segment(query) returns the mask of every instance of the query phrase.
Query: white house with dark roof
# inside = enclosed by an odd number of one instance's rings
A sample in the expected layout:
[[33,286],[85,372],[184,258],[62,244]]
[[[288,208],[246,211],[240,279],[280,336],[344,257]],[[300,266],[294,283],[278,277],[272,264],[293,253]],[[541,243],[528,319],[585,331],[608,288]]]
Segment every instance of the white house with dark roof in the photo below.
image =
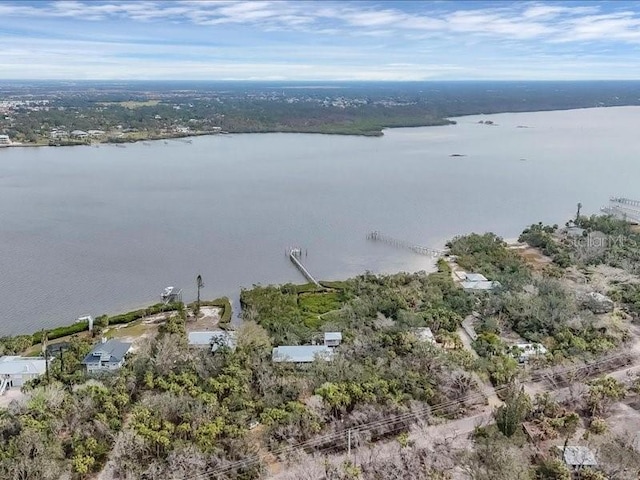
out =
[[112,371],[120,368],[124,364],[125,358],[131,347],[131,343],[122,342],[114,339],[98,343],[89,353],[82,362],[86,367],[88,373],[96,373]]

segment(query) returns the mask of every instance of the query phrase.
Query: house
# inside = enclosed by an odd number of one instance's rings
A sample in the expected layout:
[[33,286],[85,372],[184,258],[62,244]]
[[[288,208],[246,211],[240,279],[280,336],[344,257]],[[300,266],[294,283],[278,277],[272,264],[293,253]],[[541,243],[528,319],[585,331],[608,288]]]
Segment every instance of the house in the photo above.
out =
[[71,132],[71,136],[75,138],[82,139],[86,138],[90,135],[86,132],[81,130],[75,130]]
[[529,361],[532,357],[539,356],[543,355],[547,353],[547,349],[541,344],[537,343],[523,343],[517,344],[512,348],[512,353],[514,357],[518,359],[519,363],[525,363]]
[[464,290],[469,292],[484,291],[489,291],[500,286],[499,282],[488,280],[484,275],[477,273],[469,273],[462,271],[455,271],[454,273],[457,279],[461,281],[461,285]]
[[53,139],[64,139],[69,137],[69,132],[65,130],[59,130],[55,129],[50,132],[50,138]]
[[93,373],[106,372],[118,369],[124,364],[125,357],[131,348],[131,344],[114,339],[106,341],[103,337],[103,341],[95,346],[84,359],[82,362],[86,367],[88,373]]
[[340,332],[327,332],[325,333],[324,334],[324,345],[328,347],[335,347],[339,346],[342,340],[342,333]]
[[0,135],[0,146],[4,146],[11,145],[11,141],[8,135]]
[[557,446],[563,460],[568,467],[575,471],[583,467],[592,467],[597,466],[597,461],[593,452],[589,448],[582,446],[566,446],[563,453],[563,446]]
[[422,327],[420,328],[415,328],[413,331],[418,339],[423,342],[431,343],[432,344],[436,344],[436,341],[432,331],[429,327]]
[[272,353],[272,361],[275,363],[310,363],[317,359],[328,361],[332,358],[334,352],[331,348],[324,345],[306,345],[304,346],[281,346],[273,348]]
[[214,352],[223,346],[234,350],[236,346],[236,341],[235,332],[230,332],[219,330],[217,331],[196,331],[188,333],[188,345],[195,347],[202,347],[211,348],[211,351]]
[[88,130],[87,133],[89,136],[94,137],[99,137],[105,135],[105,131],[99,130]]
[[0,359],[0,394],[4,393],[6,388],[15,387],[20,387],[27,382],[36,378],[45,373],[47,362],[44,358],[40,357],[1,356]]

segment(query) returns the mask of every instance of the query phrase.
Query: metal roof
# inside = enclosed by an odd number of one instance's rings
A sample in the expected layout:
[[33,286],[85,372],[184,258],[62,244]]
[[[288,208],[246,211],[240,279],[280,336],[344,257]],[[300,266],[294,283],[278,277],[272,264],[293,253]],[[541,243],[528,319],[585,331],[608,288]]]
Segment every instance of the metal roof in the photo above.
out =
[[436,343],[435,338],[432,331],[429,327],[419,327],[421,328],[416,328],[414,331],[416,335],[420,340],[429,342],[434,343]]
[[46,370],[46,359],[38,357],[2,356],[0,359],[0,375],[14,375],[26,373],[32,373],[43,374]]
[[306,363],[313,362],[316,358],[326,360],[332,359],[333,351],[331,348],[323,345],[306,345],[304,346],[281,346],[273,348],[272,355],[273,362]]
[[[597,461],[593,452],[589,448],[582,446],[567,446],[564,451],[563,458],[566,464],[570,466],[597,466]],[[558,446],[557,448],[561,450],[564,447]]]
[[465,278],[467,281],[472,282],[478,282],[485,281],[489,280],[483,275],[478,273],[466,273]]
[[491,290],[496,287],[500,286],[500,282],[492,281],[484,280],[486,281],[467,281],[461,282],[461,286],[466,290],[482,291]]
[[324,339],[325,341],[330,340],[328,341],[336,340],[341,341],[342,339],[342,333],[340,332],[325,332],[324,335]]
[[124,357],[131,347],[131,343],[122,342],[115,339],[111,339],[106,342],[97,344],[82,361],[82,364],[88,364],[99,363],[102,361],[108,361],[111,363],[119,363]]

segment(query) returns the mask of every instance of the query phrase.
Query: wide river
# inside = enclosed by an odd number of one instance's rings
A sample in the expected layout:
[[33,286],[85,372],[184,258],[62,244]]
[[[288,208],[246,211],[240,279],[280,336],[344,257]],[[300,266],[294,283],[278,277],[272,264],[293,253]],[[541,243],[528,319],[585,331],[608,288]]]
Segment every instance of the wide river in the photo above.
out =
[[[623,107],[567,111],[462,117],[455,126],[387,130],[382,138],[293,134],[257,134],[199,137],[190,144],[175,141],[115,146],[56,148],[0,148],[0,335],[21,333],[73,322],[79,315],[113,313],[157,302],[165,285],[183,286],[186,300],[194,299],[196,274],[204,278],[203,298],[227,295],[237,300],[240,288],[260,284],[304,281],[285,255],[287,246],[301,246],[305,252],[303,261],[318,279],[341,279],[368,270],[376,272],[413,271],[431,268],[432,259],[365,239],[372,229],[424,246],[440,247],[452,236],[474,231],[493,231],[505,237],[515,237],[530,222],[563,223],[575,213],[577,201],[583,203],[585,212],[595,212],[613,195],[640,197],[640,107]],[[495,125],[478,124],[480,119],[491,119]]]

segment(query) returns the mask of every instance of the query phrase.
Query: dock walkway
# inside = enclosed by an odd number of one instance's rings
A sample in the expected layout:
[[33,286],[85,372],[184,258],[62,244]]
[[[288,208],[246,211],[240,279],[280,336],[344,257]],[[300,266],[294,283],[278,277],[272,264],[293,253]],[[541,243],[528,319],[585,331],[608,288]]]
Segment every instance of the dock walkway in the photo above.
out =
[[318,287],[321,287],[320,283],[316,280],[313,276],[302,263],[300,259],[302,255],[302,250],[299,248],[289,248],[289,257],[292,262],[304,276],[308,281],[314,284]]

